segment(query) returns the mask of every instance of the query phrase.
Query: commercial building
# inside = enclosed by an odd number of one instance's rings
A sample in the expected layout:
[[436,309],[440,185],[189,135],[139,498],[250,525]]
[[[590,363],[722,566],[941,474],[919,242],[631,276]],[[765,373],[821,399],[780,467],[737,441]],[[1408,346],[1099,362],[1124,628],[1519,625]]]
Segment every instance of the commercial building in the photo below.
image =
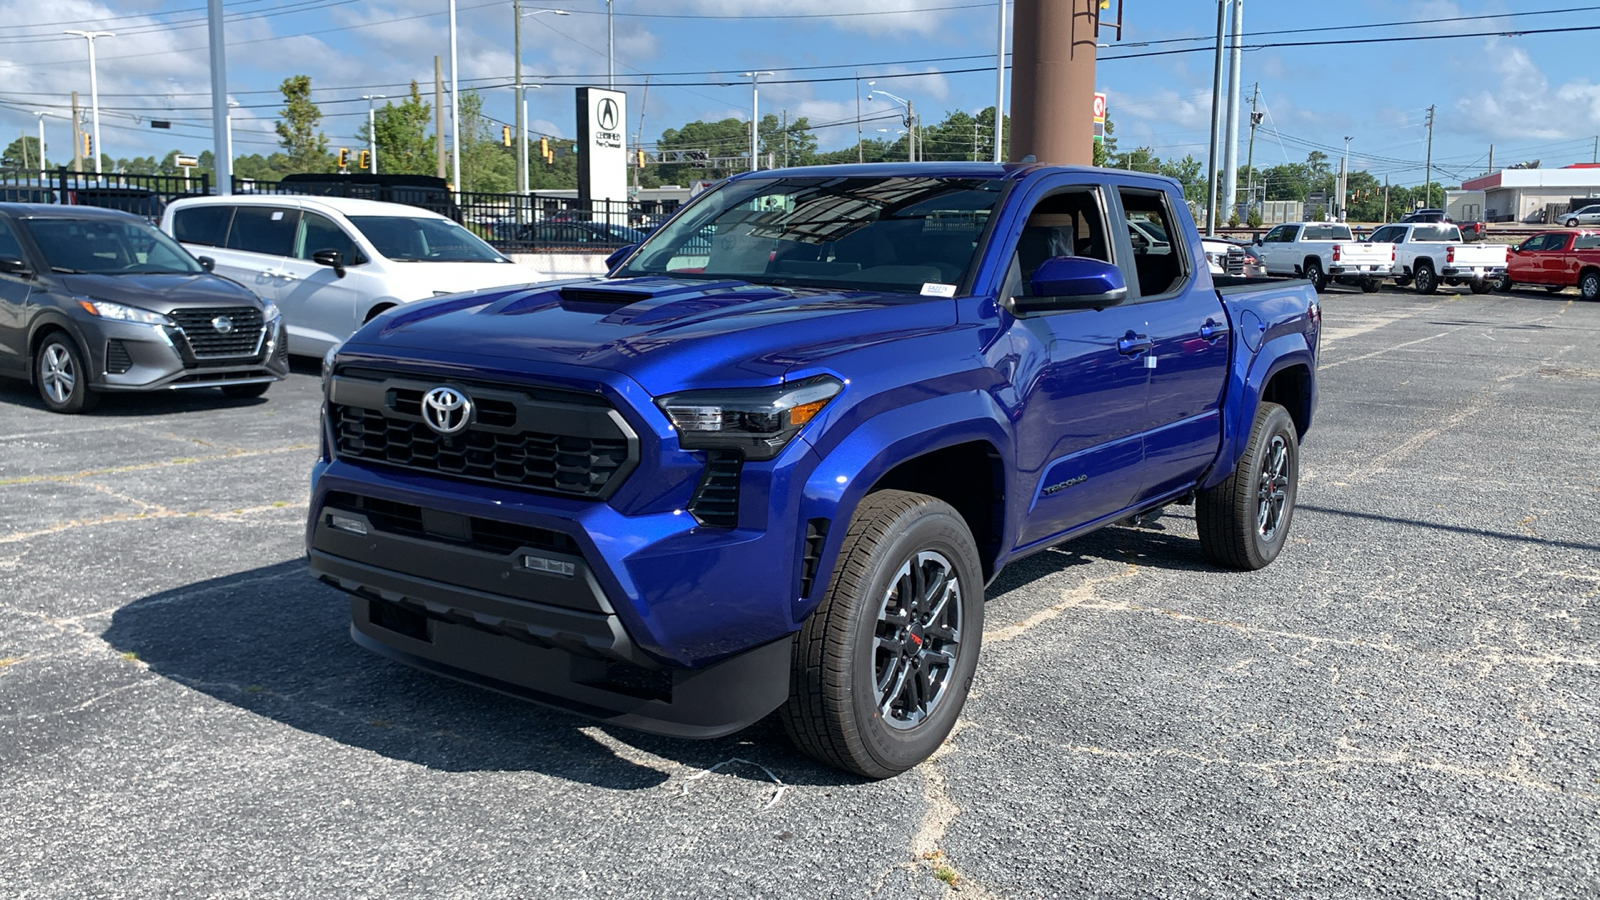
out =
[[1600,164],[1576,164],[1561,168],[1507,169],[1463,182],[1462,191],[1484,191],[1484,218],[1491,222],[1555,222],[1560,214],[1570,210],[1574,201],[1591,198],[1600,203]]

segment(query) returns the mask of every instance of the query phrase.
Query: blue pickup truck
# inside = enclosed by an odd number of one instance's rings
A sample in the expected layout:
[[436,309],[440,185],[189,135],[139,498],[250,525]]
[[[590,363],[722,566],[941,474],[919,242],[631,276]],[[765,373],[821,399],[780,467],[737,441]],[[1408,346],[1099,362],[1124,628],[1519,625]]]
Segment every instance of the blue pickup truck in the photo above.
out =
[[[879,164],[760,172],[733,178],[694,200],[640,245],[619,251],[606,278],[461,294],[400,308],[376,319],[325,358],[325,419],[306,536],[313,572],[350,595],[353,637],[361,645],[416,667],[621,725],[688,738],[727,735],[777,710],[798,747],[821,761],[870,777],[890,777],[930,756],[961,712],[979,657],[986,586],[1009,561],[1169,504],[1194,503],[1202,553],[1220,566],[1257,570],[1281,552],[1295,506],[1299,447],[1314,415],[1320,308],[1309,283],[1213,277],[1178,184],[1168,178],[1095,168],[973,164]],[[1173,240],[1139,240],[1152,222]]]

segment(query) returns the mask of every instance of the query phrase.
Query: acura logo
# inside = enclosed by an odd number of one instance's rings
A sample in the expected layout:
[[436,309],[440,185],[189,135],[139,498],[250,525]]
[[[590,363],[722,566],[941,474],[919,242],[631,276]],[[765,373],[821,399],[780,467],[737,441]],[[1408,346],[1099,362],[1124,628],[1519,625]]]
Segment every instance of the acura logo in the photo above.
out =
[[233,330],[234,324],[230,317],[224,315],[220,315],[211,320],[211,325],[217,333],[226,334]]
[[424,397],[422,403],[422,416],[427,425],[436,432],[442,435],[453,435],[463,430],[469,422],[472,410],[471,401],[462,393],[455,389],[441,386],[430,390]]
[[608,131],[616,129],[619,117],[617,105],[612,98],[602,98],[597,107],[597,122],[601,129]]

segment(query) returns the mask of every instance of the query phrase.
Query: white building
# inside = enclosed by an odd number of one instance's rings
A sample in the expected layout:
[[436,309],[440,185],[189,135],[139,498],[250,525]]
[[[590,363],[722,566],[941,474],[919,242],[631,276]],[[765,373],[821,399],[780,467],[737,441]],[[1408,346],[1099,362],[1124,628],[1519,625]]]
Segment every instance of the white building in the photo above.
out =
[[1570,209],[1570,205],[1576,198],[1594,198],[1600,203],[1600,165],[1578,164],[1562,168],[1508,169],[1463,182],[1462,191],[1484,191],[1484,218],[1492,222],[1526,222],[1555,221],[1552,217]]

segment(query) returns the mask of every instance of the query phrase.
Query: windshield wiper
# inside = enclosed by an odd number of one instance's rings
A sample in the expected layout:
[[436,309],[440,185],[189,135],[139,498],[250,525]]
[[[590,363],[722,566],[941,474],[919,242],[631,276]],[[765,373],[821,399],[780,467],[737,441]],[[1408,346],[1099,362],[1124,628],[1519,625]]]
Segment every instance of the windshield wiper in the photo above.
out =
[[52,272],[64,274],[87,274],[82,270],[52,266]]

